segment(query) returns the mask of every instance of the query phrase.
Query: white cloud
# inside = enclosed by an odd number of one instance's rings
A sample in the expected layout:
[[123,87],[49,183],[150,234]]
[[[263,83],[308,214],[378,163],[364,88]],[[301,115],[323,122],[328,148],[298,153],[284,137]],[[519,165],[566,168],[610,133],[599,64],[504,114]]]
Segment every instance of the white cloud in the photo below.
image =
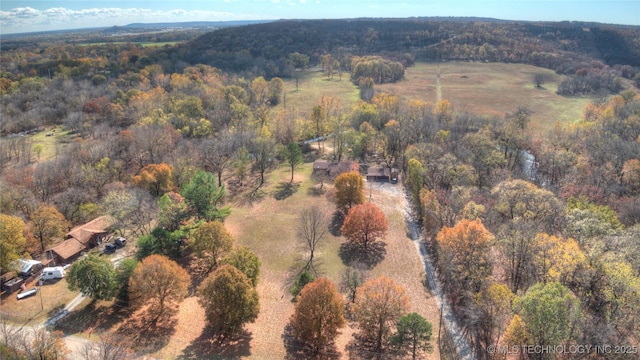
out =
[[202,10],[189,10],[177,9],[164,11],[139,8],[98,8],[75,10],[60,7],[43,10],[39,10],[29,7],[13,8],[8,11],[0,11],[0,22],[3,33],[9,33],[78,28],[87,27],[107,27],[117,25],[121,26],[131,23],[175,22],[198,21],[209,21],[255,19],[261,19],[262,17],[249,14],[236,14],[229,12]]

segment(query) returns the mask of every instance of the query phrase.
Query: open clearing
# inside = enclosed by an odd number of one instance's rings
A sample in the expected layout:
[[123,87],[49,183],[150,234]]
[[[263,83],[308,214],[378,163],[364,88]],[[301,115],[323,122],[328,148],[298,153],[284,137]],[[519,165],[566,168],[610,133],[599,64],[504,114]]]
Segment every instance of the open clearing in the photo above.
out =
[[[296,79],[283,79],[285,84],[285,100],[287,109],[297,109],[301,115],[310,112],[313,106],[317,104],[320,98],[324,95],[330,95],[341,99],[341,106],[344,111],[350,111],[359,100],[359,90],[350,80],[349,73],[343,71],[341,79],[337,73],[332,79],[328,79],[326,73],[316,68],[310,70],[299,72],[299,85],[296,91]],[[277,110],[284,107],[284,102],[275,109]]]
[[[187,298],[157,332],[140,331],[136,326],[143,317],[107,302],[80,307],[70,314],[64,333],[88,336],[104,330],[131,334],[144,341],[136,345],[141,352],[155,358],[166,359],[197,359],[202,355],[225,358],[281,359],[287,356],[282,334],[294,309],[288,287],[297,274],[295,266],[302,253],[296,246],[295,226],[301,209],[312,204],[319,204],[334,210],[330,184],[325,184],[325,193],[317,196],[311,176],[312,163],[308,162],[297,168],[293,186],[287,186],[291,171],[285,164],[268,174],[267,182],[251,203],[245,199],[234,199],[231,213],[225,224],[236,240],[236,245],[247,245],[257,253],[262,262],[258,291],[260,296],[260,314],[256,322],[246,326],[246,331],[238,341],[223,345],[212,342],[204,321],[204,312],[194,296]],[[418,99],[434,104],[438,95],[451,102],[458,111],[502,117],[524,105],[533,111],[531,126],[539,132],[550,128],[556,122],[567,123],[577,119],[589,98],[567,98],[554,94],[561,77],[548,70],[527,65],[471,63],[419,63],[405,71],[405,80],[395,84],[377,85],[376,90],[394,93],[406,99]],[[370,276],[387,275],[406,287],[411,299],[411,310],[419,313],[432,323],[434,338],[438,333],[439,312],[435,299],[426,287],[424,271],[408,233],[404,215],[402,185],[367,184],[367,197],[383,210],[389,221],[390,229],[380,253],[381,260],[371,270]],[[358,100],[358,90],[348,79],[348,73],[327,80],[326,74],[316,70],[301,73],[300,89],[295,91],[295,80],[286,80],[287,108],[298,109],[301,115],[311,110],[322,95],[332,95],[341,99],[342,110],[349,111]],[[339,253],[344,238],[327,233],[326,242],[317,255],[319,271],[337,283],[345,266]],[[55,134],[47,137],[45,132],[34,135],[33,144],[43,144],[40,160],[56,157],[56,143],[61,146],[71,138],[68,134],[57,128]],[[40,299],[33,297],[18,303],[9,299],[2,304],[2,311],[27,313],[27,319],[40,310]],[[350,358],[347,348],[353,339],[355,324],[349,324],[335,342],[339,358]],[[54,307],[62,306],[76,295],[66,290],[66,284],[61,280],[59,292],[69,298],[48,302]],[[541,89],[535,89],[532,79],[537,72],[548,76]],[[438,346],[428,358],[439,359]],[[44,300],[49,299],[47,292],[43,292]],[[435,85],[439,74],[439,86]]]
[[[528,65],[518,64],[468,62],[445,62],[443,63],[417,63],[405,71],[405,80],[392,84],[376,85],[376,91],[384,91],[399,95],[403,98],[421,100],[432,104],[436,102],[439,89],[442,99],[450,101],[455,110],[482,115],[491,115],[503,118],[506,114],[515,112],[521,105],[533,111],[531,126],[533,130],[544,130],[552,128],[556,122],[565,124],[579,119],[583,108],[591,99],[586,97],[564,97],[556,94],[557,86],[565,78],[551,70]],[[546,80],[538,90],[532,81],[535,74],[542,74]],[[440,87],[436,86],[438,75]]]
[[[276,200],[276,196],[290,176],[289,168],[282,166],[273,172],[262,200],[253,204],[234,207],[231,215],[224,223],[234,236],[238,245],[248,245],[261,257],[262,265],[258,290],[261,302],[261,311],[257,323],[246,326],[251,338],[249,343],[250,349],[242,349],[245,355],[247,350],[254,358],[269,359],[282,359],[286,355],[282,333],[293,311],[288,285],[297,275],[293,267],[301,253],[296,247],[295,227],[301,209],[312,204],[320,204],[334,210],[335,205],[329,201],[330,187],[325,183],[326,192],[322,195],[312,195],[311,163],[306,163],[296,172],[297,191],[283,200]],[[438,334],[438,318],[439,314],[435,300],[425,288],[423,282],[425,278],[420,261],[415,255],[414,246],[407,234],[407,228],[404,219],[401,185],[383,185],[396,188],[391,192],[383,190],[380,184],[374,184],[371,190],[371,200],[386,213],[390,226],[386,240],[384,259],[371,270],[370,276],[387,275],[406,287],[411,299],[412,311],[418,312],[433,324],[433,334]],[[319,267],[322,273],[338,284],[340,272],[346,268],[339,255],[340,246],[344,239],[327,233],[327,239],[319,254]],[[336,341],[336,347],[342,358],[348,358],[344,348],[352,339],[353,325],[342,330],[342,334]],[[437,348],[430,358],[439,358]]]
[[[310,177],[312,166],[311,162],[303,164],[296,172],[293,190],[287,190],[286,184],[290,178],[290,169],[284,164],[271,173],[263,190],[254,202],[238,201],[232,204],[232,213],[224,223],[236,240],[236,245],[249,245],[260,257],[262,264],[260,277],[257,289],[260,296],[260,313],[256,323],[246,325],[246,332],[235,341],[221,345],[213,340],[206,326],[204,312],[193,295],[182,302],[174,314],[157,326],[153,333],[140,324],[145,316],[138,311],[132,313],[125,309],[119,309],[110,303],[99,303],[92,307],[80,307],[72,312],[61,327],[67,335],[89,336],[104,331],[116,332],[138,340],[134,345],[141,354],[160,359],[237,358],[282,359],[288,356],[282,336],[294,309],[288,287],[297,274],[296,262],[303,253],[296,246],[295,228],[301,208],[315,204],[326,206],[332,211],[336,207],[331,200],[331,185],[325,184],[325,193],[318,195],[313,188],[315,184]],[[390,226],[379,261],[370,272],[370,277],[386,275],[405,287],[411,300],[411,310],[420,314],[433,324],[432,334],[437,337],[439,312],[435,299],[425,285],[425,274],[420,260],[415,254],[415,246],[410,238],[405,220],[401,185],[370,183],[366,185],[368,199],[380,207],[386,215]],[[327,233],[325,244],[317,255],[319,272],[338,283],[340,272],[346,268],[339,254],[343,238]],[[345,359],[359,356],[346,350],[354,338],[355,324],[350,324],[342,330],[336,342],[335,357]],[[434,352],[427,356],[431,359],[439,359],[438,347],[434,346]]]

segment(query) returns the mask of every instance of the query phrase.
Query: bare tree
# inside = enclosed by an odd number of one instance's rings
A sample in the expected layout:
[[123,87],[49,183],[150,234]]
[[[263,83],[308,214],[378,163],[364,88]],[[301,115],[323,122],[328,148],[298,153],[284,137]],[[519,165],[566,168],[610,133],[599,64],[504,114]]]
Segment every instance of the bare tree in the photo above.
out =
[[217,176],[218,182],[218,186],[222,186],[222,175],[225,170],[231,166],[232,160],[239,141],[229,130],[223,129],[213,138],[203,140],[202,144],[201,159],[205,169],[208,171],[214,172]]
[[301,247],[309,254],[303,271],[313,271],[317,276],[317,272],[314,267],[313,263],[316,251],[323,241],[330,224],[330,218],[328,210],[317,205],[314,205],[303,210],[298,223],[298,240]]
[[86,360],[124,360],[131,359],[132,355],[120,337],[110,334],[102,334],[99,341],[85,343],[81,350],[82,358]]
[[341,273],[340,280],[340,290],[345,293],[350,303],[355,303],[356,289],[361,286],[368,278],[368,273],[366,269],[366,266],[360,263],[353,263]]
[[256,190],[260,188],[264,183],[264,174],[270,167],[275,166],[276,144],[274,140],[265,136],[258,136],[253,138],[250,144],[249,149],[254,158],[254,169],[258,170],[260,174],[260,181]]

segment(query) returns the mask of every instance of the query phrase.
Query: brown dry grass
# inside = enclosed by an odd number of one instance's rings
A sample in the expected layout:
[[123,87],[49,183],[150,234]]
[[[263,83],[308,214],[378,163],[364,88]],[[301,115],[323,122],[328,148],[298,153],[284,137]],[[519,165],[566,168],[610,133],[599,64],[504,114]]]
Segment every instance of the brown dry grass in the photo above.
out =
[[[450,101],[456,110],[469,112],[481,115],[494,115],[502,118],[508,113],[512,113],[520,106],[525,106],[534,111],[531,123],[532,128],[540,130],[550,129],[557,121],[563,124],[579,119],[582,109],[591,99],[582,97],[563,97],[556,94],[557,86],[565,78],[547,69],[521,64],[458,62],[447,62],[445,63],[417,63],[405,71],[405,80],[394,84],[376,85],[376,90],[394,93],[408,99],[422,100],[433,105],[436,101],[436,80],[439,71],[442,98]],[[532,81],[534,74],[543,74],[547,79],[540,89],[536,89]]]
[[[20,300],[16,300],[17,293],[3,295],[0,305],[0,320],[6,320],[18,323],[37,323],[45,320],[56,313],[75,297],[78,293],[68,290],[66,279],[62,279],[55,282],[51,282],[42,286],[38,286],[38,292],[33,296]],[[36,283],[32,282],[27,285],[27,289],[33,288]]]
[[[161,349],[150,344],[149,356],[165,359],[195,359],[199,356],[231,358],[282,359],[288,356],[283,339],[283,335],[294,308],[288,286],[296,275],[296,261],[301,254],[296,247],[294,226],[301,208],[314,203],[334,208],[327,193],[313,196],[313,183],[310,179],[311,164],[305,164],[296,174],[297,191],[282,200],[276,200],[274,196],[282,182],[288,179],[289,173],[285,167],[277,168],[270,176],[261,199],[253,203],[240,202],[233,207],[232,215],[224,223],[235,237],[237,245],[249,245],[260,257],[262,264],[260,279],[257,289],[260,296],[260,313],[256,323],[245,325],[245,332],[230,342],[216,342],[206,327],[203,311],[195,297],[188,297],[180,306],[173,319],[173,332],[160,340]],[[419,313],[433,324],[433,335],[437,334],[439,313],[434,298],[424,286],[424,274],[413,243],[408,237],[402,205],[403,201],[401,189],[391,193],[374,187],[371,192],[373,201],[383,210],[389,219],[390,229],[385,240],[385,257],[371,272],[371,276],[386,275],[393,278],[405,287],[411,299],[411,310]],[[340,273],[345,267],[339,255],[342,238],[328,234],[327,240],[319,254],[321,273],[338,283]],[[354,340],[355,324],[349,324],[336,340],[335,349],[338,358],[349,358],[347,347]],[[428,358],[440,358],[435,345],[435,351]]]

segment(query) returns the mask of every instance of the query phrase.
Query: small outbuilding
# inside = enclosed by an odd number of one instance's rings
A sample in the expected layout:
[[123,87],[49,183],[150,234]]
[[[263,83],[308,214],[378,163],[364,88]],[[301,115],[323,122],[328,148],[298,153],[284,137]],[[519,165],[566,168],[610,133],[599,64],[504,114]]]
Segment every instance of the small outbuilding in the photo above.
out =
[[313,173],[317,175],[329,175],[329,174],[331,167],[331,163],[327,160],[323,159],[319,159],[314,161],[313,166]]
[[382,182],[386,182],[397,183],[398,181],[399,172],[398,169],[385,167],[379,165],[375,165],[368,168],[366,177],[367,181]]
[[25,279],[38,274],[44,266],[41,261],[36,260],[28,259],[18,259],[19,272],[19,276]]

